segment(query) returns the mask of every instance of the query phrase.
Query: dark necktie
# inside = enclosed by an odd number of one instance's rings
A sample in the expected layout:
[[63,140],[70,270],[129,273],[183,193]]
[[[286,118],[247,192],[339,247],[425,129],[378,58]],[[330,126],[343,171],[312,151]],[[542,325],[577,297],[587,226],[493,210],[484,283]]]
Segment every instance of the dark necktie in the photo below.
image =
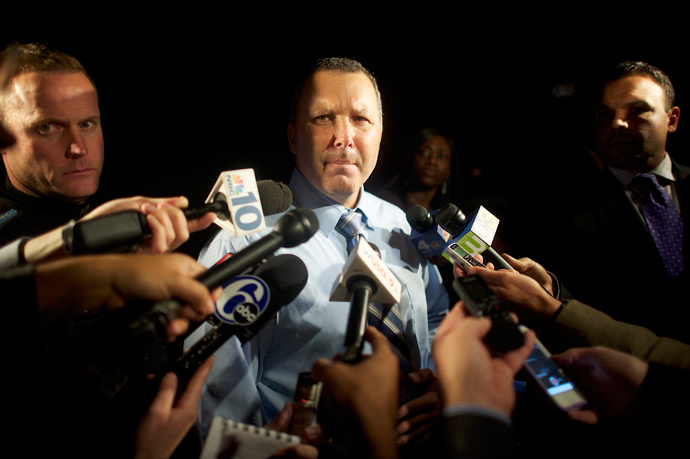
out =
[[683,248],[683,223],[680,213],[672,201],[670,196],[661,188],[655,175],[646,173],[634,178],[630,186],[643,196],[642,207],[642,212],[658,250],[663,260],[668,276],[672,279],[676,278],[684,271]]
[[[409,345],[406,339],[404,331],[404,325],[398,304],[394,304],[390,306],[377,303],[369,303],[368,312],[368,322],[386,336],[392,345],[392,348],[399,358],[401,371],[405,374],[411,372],[411,359]],[[364,237],[363,230],[363,214],[359,211],[348,211],[341,216],[337,226],[346,237],[348,245],[348,253],[357,246],[360,237]]]

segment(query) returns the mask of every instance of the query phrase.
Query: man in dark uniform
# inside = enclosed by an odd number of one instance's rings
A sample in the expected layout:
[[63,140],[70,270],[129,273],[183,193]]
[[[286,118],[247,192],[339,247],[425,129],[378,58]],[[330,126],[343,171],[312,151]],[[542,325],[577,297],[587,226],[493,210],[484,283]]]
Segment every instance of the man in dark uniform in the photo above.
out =
[[[155,252],[171,251],[190,238],[188,233],[207,228],[216,216],[212,212],[188,222],[180,209],[189,205],[186,197],[152,198],[138,196],[113,200],[90,212],[99,183],[104,157],[104,147],[97,93],[93,82],[77,59],[62,52],[37,44],[11,45],[0,55],[0,151],[7,174],[0,184],[0,247],[7,249],[0,257],[0,267],[59,255],[62,247],[59,229],[72,220],[77,220],[89,213],[89,218],[124,210],[136,210],[144,214],[151,237],[144,241],[145,249]],[[23,241],[49,232],[58,236],[40,240],[33,240],[24,247]]]
[[2,54],[2,62],[11,62],[7,82],[0,90],[0,122],[16,141],[0,150],[7,174],[5,182],[0,189],[0,243],[6,243],[20,236],[31,236],[43,233],[68,221],[83,216],[89,208],[89,199],[97,190],[104,157],[103,140],[96,88],[81,63],[67,54],[34,44],[9,46]]

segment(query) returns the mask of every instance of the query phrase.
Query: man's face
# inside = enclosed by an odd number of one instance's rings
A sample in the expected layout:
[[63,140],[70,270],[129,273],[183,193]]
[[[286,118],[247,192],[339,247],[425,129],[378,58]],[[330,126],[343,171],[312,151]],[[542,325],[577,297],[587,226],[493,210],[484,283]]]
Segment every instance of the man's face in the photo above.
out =
[[12,92],[4,111],[4,122],[7,129],[16,138],[16,143],[0,150],[11,183],[19,190],[29,195],[79,203],[95,193],[98,187],[104,156],[103,138],[96,92],[90,81],[83,73],[51,74],[28,72],[16,76],[10,83],[8,90]]
[[362,73],[346,73],[334,71],[318,71],[305,84],[295,123],[287,128],[291,151],[295,154],[297,167],[307,180],[321,192],[349,208],[353,208],[357,202],[361,185],[369,178],[376,164],[382,134],[381,117],[376,92],[369,78]]
[[607,165],[622,169],[639,172],[645,172],[650,170],[661,162],[665,155],[667,134],[676,130],[681,111],[676,107],[666,110],[667,102],[663,88],[650,78],[643,76],[630,76],[608,83],[604,89],[600,105],[595,112],[594,121],[594,139],[596,152]]

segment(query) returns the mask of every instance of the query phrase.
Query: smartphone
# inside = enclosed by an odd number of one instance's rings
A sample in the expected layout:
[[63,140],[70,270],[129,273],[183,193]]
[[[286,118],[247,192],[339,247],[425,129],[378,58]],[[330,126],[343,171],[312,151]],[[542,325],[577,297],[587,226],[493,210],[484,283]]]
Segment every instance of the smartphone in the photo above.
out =
[[299,373],[297,383],[292,402],[293,414],[286,433],[299,436],[304,439],[304,429],[307,427],[317,423],[317,412],[322,389],[322,383],[315,381],[309,372]]
[[[523,373],[527,375],[530,381],[540,389],[543,394],[551,400],[556,407],[564,411],[569,411],[586,405],[587,401],[579,390],[574,384],[551,359],[551,354],[540,341],[536,339],[534,348],[529,356],[526,360],[523,367]],[[521,331],[525,331],[526,327],[520,326]]]
[[476,317],[486,317],[492,321],[492,325],[485,338],[485,343],[493,350],[497,352],[504,352],[521,347],[524,343],[524,336],[507,310],[503,307],[498,299],[482,278],[476,275],[456,278],[453,282],[454,289],[464,304],[469,313]]
[[469,267],[482,267],[487,268],[484,264],[480,262],[473,256],[463,249],[458,243],[453,243],[447,246],[444,253],[446,257],[450,261],[460,265],[466,272]]

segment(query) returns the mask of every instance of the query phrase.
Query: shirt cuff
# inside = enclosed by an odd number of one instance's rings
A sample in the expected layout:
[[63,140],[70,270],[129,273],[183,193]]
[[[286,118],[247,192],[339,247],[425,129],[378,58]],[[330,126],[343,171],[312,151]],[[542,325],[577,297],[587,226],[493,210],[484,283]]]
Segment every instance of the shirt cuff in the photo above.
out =
[[0,248],[0,269],[7,269],[19,266],[25,264],[24,253],[24,247],[27,241],[32,238],[24,237],[11,242]]

